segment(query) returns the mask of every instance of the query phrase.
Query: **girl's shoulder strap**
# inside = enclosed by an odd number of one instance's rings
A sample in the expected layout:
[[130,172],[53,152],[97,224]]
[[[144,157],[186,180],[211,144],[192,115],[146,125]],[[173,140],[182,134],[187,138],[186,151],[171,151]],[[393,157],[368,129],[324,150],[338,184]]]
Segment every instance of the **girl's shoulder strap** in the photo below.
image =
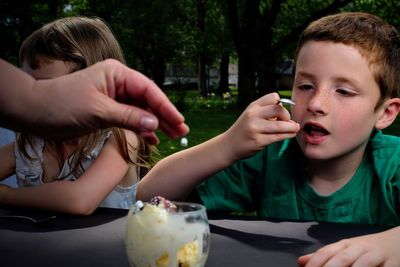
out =
[[112,132],[110,129],[105,129],[102,133],[102,134],[94,148],[90,153],[90,157],[95,158],[98,156],[101,150],[104,146],[105,144],[111,136]]

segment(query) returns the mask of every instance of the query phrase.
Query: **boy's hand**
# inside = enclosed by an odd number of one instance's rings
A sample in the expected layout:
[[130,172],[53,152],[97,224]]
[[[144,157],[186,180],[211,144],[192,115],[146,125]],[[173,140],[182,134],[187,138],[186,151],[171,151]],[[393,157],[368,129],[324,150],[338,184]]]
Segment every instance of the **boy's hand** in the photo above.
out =
[[278,104],[279,95],[276,93],[272,93],[262,97],[250,104],[233,125],[222,135],[226,142],[228,151],[229,150],[234,160],[249,156],[264,148],[266,145],[289,138],[295,137],[300,128],[299,124],[290,119],[290,113],[283,106]]
[[400,227],[397,227],[380,233],[367,235],[343,240],[323,247],[314,253],[302,256],[298,258],[298,263],[300,266],[311,267],[345,267],[349,266],[356,267],[369,267],[376,266],[391,267],[400,266],[400,254],[398,249],[400,245]]
[[4,205],[5,205],[6,201],[7,198],[10,191],[14,189],[9,186],[4,184],[0,184],[0,207]]

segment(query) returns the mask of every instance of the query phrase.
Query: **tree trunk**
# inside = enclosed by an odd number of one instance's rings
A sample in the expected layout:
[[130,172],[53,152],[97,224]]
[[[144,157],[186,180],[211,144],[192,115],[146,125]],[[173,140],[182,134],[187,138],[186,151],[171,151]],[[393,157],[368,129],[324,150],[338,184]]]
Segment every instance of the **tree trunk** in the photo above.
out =
[[48,1],[49,10],[49,14],[53,20],[59,18],[61,11],[62,8],[61,5],[62,4],[61,1],[57,0],[50,0],[52,1]]
[[152,76],[155,83],[161,88],[163,87],[163,85],[165,78],[165,72],[166,64],[164,58],[160,57],[155,60],[155,64],[153,65],[152,72],[151,76]]
[[257,73],[260,73],[259,77],[258,88],[256,89],[257,93],[256,98],[260,97],[266,94],[277,91],[280,88],[277,88],[277,82],[276,63],[276,57],[277,57],[273,51],[263,53],[263,55],[259,61],[257,65]]
[[254,48],[255,52],[254,61],[254,67],[256,70],[258,80],[255,90],[255,98],[258,98],[268,93],[276,90],[276,59],[277,53],[271,48],[273,41],[273,27],[280,11],[281,5],[287,1],[281,0],[279,1],[273,1],[270,7],[264,9],[262,13],[260,11],[255,14],[257,18],[256,23],[256,29],[255,36],[256,40]]
[[218,90],[217,94],[221,95],[224,93],[229,91],[229,55],[221,55],[220,66],[219,70],[220,72],[220,78]]
[[[245,108],[255,97],[255,85],[256,80],[255,78],[254,57],[255,48],[257,44],[257,32],[256,28],[257,20],[257,15],[259,4],[259,0],[244,0],[245,4],[243,6],[238,4],[238,0],[226,0],[226,13],[227,19],[232,35],[234,45],[238,54],[238,102],[239,108]],[[240,12],[239,8],[245,9]]]
[[255,99],[255,85],[256,81],[254,68],[252,57],[246,54],[242,53],[243,54],[239,54],[239,60],[238,67],[239,71],[238,84],[238,104],[239,108],[244,108],[251,102]]
[[[200,95],[206,95],[207,91],[206,76],[206,62],[205,57],[206,57],[204,49],[205,45],[205,41],[206,40],[202,39],[200,41],[199,50],[197,58],[198,70],[198,88]],[[204,35],[205,29],[205,17],[206,13],[205,6],[205,0],[197,0],[197,26],[199,31],[199,35],[201,39]]]
[[203,96],[205,96],[207,92],[206,81],[206,73],[205,54],[202,52],[201,51],[198,55],[198,78],[198,86],[199,94]]

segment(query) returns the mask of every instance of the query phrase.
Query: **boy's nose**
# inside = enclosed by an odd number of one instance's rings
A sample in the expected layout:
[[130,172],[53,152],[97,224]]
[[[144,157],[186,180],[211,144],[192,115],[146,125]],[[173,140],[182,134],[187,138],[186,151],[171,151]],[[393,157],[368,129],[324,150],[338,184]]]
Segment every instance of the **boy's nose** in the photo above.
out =
[[308,103],[308,110],[312,113],[316,115],[323,115],[327,113],[328,103],[328,93],[323,90],[316,90],[314,94],[311,97]]

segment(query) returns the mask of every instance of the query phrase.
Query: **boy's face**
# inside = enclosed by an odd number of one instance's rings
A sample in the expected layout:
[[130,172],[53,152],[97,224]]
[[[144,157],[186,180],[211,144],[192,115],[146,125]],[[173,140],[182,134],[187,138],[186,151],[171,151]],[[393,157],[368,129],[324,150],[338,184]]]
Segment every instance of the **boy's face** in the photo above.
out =
[[62,61],[60,60],[50,59],[43,57],[39,57],[38,59],[39,63],[39,67],[33,70],[25,60],[22,65],[22,70],[29,74],[33,77],[38,80],[45,79],[49,79],[54,78],[70,73],[73,65],[68,62]]
[[347,156],[353,159],[362,157],[369,137],[378,119],[382,109],[375,109],[380,96],[380,91],[366,60],[355,48],[341,43],[309,41],[301,48],[297,62],[293,88],[293,98],[297,104],[292,109],[293,119],[301,124],[301,129],[297,136],[297,140],[304,154],[311,159],[324,160]]

